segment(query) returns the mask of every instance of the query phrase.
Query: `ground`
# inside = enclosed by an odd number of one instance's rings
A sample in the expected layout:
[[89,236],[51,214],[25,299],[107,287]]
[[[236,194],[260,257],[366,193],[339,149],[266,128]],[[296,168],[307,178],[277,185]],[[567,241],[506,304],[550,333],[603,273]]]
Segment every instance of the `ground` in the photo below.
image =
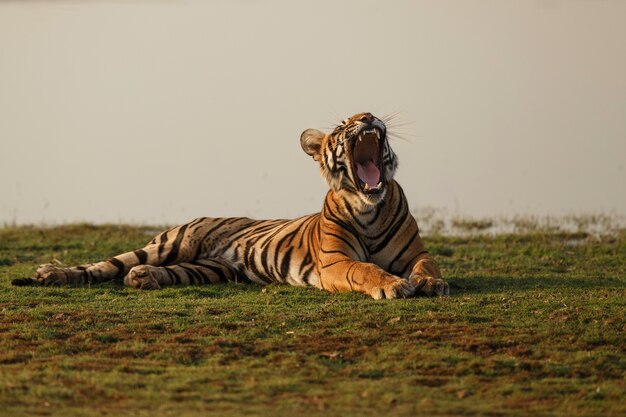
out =
[[430,236],[425,239],[451,285],[450,297],[379,301],[357,294],[331,294],[312,288],[234,284],[202,287],[169,288],[151,292],[134,290],[112,283],[82,288],[10,287],[12,277],[32,276],[38,264],[48,262],[74,264],[97,260],[142,246],[156,230],[144,227],[76,225],[48,228],[6,226],[0,230],[0,415],[15,416],[52,415],[67,416],[118,415],[157,416],[238,415],[307,416],[422,415],[429,416],[476,415],[499,416],[626,416],[626,230],[599,237],[587,234],[536,230],[519,234],[456,237]]

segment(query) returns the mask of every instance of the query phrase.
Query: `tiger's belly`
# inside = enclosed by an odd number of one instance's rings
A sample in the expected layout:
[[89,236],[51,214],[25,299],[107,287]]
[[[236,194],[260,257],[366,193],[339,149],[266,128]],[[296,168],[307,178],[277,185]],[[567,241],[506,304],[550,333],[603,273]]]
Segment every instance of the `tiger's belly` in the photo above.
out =
[[260,233],[250,235],[228,242],[209,256],[215,256],[227,261],[242,276],[255,283],[264,284],[279,283],[300,286],[320,286],[320,282],[316,267],[317,258],[310,244],[311,240],[307,232],[312,229],[305,227],[316,219],[312,216],[307,216],[302,218],[278,223]]
[[309,285],[319,287],[319,277],[315,269],[312,257],[308,255],[307,251],[303,249],[292,248],[286,248],[277,252],[263,247],[254,247],[247,250],[238,250],[239,256],[229,257],[234,260],[233,267],[250,280],[261,285],[275,283],[288,284],[298,286],[307,286]]
[[277,270],[271,267],[266,270],[260,269],[258,265],[252,265],[248,264],[241,269],[242,273],[249,279],[252,281],[263,285],[273,283],[287,284],[297,286],[319,286],[319,278],[315,272],[305,273],[302,272],[299,267],[292,266],[285,270]]

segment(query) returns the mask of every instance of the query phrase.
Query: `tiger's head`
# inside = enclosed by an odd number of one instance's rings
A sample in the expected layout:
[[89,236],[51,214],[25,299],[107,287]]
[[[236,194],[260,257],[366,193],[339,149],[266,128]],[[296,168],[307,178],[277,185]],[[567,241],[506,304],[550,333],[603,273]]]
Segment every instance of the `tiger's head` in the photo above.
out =
[[308,129],[303,132],[300,140],[303,150],[319,163],[322,175],[330,187],[339,193],[349,196],[357,196],[365,205],[376,205],[383,200],[388,186],[394,177],[397,166],[397,158],[388,143],[386,125],[370,113],[359,113],[345,120],[330,133],[326,134],[316,129]]

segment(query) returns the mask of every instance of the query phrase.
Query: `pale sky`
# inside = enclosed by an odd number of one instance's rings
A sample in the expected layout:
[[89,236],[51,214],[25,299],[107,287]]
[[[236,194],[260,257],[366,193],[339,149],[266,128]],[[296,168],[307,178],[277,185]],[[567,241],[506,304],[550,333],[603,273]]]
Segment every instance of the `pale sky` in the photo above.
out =
[[412,208],[433,207],[453,215],[490,216],[610,213],[626,216],[626,1],[557,0],[307,1],[0,1],[0,223],[128,222],[146,224],[180,223],[199,216],[249,216],[257,218],[288,218],[319,211],[326,189],[314,162],[300,149],[299,136],[307,127],[324,129],[357,112],[368,111],[380,116],[400,111],[395,131],[409,139],[391,142],[401,162],[398,177]]

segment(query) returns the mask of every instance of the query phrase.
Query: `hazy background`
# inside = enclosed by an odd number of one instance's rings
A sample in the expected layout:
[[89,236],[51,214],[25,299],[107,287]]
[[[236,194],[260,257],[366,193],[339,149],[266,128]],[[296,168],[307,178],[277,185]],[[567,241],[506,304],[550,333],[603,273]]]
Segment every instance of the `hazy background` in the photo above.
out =
[[626,215],[626,1],[527,0],[497,1],[368,1],[218,0],[212,1],[0,1],[0,223],[116,222],[177,223],[199,216],[292,217],[320,210],[326,188],[313,161],[300,150],[299,135],[306,127],[327,128],[354,113],[368,110],[379,116],[400,110],[398,132],[411,140],[392,142],[401,162],[398,177],[413,207],[435,207],[451,215],[487,216],[520,214],[553,215],[599,212]]

